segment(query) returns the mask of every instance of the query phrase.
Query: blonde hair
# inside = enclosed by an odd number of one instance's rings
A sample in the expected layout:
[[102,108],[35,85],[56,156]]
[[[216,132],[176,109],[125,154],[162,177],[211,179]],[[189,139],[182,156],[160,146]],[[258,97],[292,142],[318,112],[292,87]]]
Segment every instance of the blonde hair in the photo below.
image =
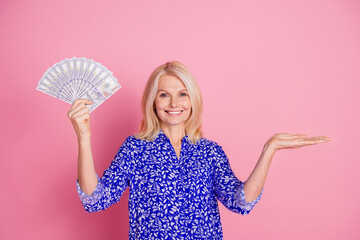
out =
[[152,141],[156,138],[160,131],[160,120],[155,111],[155,100],[158,89],[158,83],[160,78],[165,75],[175,76],[183,82],[188,92],[192,106],[190,115],[185,124],[185,134],[187,134],[190,141],[194,144],[203,136],[201,119],[203,108],[203,104],[200,90],[196,82],[187,67],[178,61],[172,61],[161,65],[153,71],[148,80],[142,97],[142,105],[141,103],[143,119],[142,119],[139,132],[135,136],[136,138],[145,140]]

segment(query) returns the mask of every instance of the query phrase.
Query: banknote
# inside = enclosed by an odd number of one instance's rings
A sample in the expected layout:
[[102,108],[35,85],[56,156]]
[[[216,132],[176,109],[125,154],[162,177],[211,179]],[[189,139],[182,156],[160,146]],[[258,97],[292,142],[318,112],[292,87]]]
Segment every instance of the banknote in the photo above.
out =
[[60,62],[56,63],[45,72],[37,85],[36,89],[51,96],[71,104],[77,99],[84,98],[92,101],[93,105],[87,105],[91,113],[95,109],[118,90],[122,87],[121,86],[113,75],[113,73],[104,66],[90,59],[74,57],[70,59],[67,58]]
[[114,93],[121,88],[120,84],[112,77],[108,77],[101,81],[100,81],[93,87],[83,95],[81,97],[89,100],[93,102],[93,104],[87,106],[91,112],[95,109]]

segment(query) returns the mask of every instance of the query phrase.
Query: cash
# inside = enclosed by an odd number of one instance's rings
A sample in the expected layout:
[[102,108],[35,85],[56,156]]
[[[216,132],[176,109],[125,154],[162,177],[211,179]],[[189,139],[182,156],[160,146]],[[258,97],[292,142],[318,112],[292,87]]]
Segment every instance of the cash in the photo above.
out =
[[71,104],[77,99],[88,99],[94,103],[91,105],[86,105],[91,112],[100,105],[114,93],[121,88],[121,86],[113,75],[113,73],[105,67],[98,63],[90,59],[74,57],[70,59],[67,58],[59,63],[56,63],[45,72],[40,80],[36,89],[49,95],[56,98]]

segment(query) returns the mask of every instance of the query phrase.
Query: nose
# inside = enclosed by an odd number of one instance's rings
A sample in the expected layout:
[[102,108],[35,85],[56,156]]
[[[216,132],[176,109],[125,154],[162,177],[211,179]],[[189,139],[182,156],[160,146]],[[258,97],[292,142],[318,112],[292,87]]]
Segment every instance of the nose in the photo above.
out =
[[177,107],[178,103],[176,97],[172,97],[170,103],[170,107],[175,108]]

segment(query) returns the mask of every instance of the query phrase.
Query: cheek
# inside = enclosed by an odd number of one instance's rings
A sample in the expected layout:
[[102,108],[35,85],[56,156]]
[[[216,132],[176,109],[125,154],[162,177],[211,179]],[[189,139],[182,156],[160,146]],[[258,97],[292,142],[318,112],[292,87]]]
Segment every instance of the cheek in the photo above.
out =
[[155,99],[155,107],[161,109],[165,107],[163,106],[167,106],[166,105],[165,101],[162,101],[157,99],[156,101]]
[[188,100],[184,103],[183,107],[184,106],[188,109],[190,110],[192,107],[190,100]]

